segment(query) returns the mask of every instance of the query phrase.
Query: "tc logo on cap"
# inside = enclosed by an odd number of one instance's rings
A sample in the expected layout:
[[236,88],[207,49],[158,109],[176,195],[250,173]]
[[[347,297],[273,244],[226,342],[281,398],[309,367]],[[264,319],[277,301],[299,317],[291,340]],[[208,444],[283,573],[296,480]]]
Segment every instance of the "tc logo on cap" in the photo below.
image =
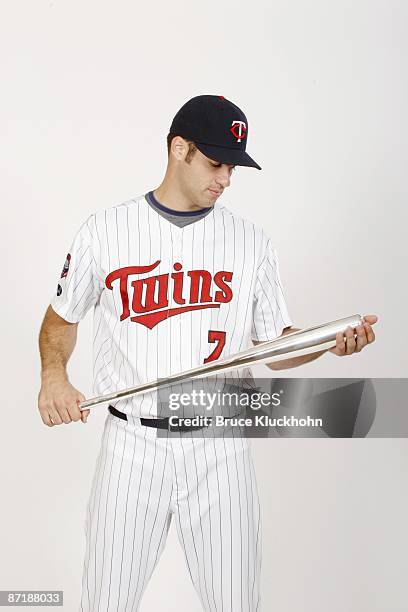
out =
[[236,120],[232,122],[232,127],[231,125],[230,131],[237,140],[237,142],[241,142],[242,139],[246,137],[247,127],[245,122],[243,121]]

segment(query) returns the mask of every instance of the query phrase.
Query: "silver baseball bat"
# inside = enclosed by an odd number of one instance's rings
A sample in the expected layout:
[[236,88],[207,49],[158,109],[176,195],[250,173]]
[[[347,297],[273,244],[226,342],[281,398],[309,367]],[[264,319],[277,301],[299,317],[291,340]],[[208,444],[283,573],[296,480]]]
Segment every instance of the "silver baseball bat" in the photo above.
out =
[[80,410],[119,399],[126,398],[162,388],[175,383],[206,377],[219,372],[225,372],[251,365],[283,360],[288,357],[296,357],[333,348],[336,344],[336,334],[340,332],[344,333],[347,327],[355,328],[365,322],[359,314],[337,320],[324,324],[288,333],[283,336],[250,348],[220,360],[210,362],[180,373],[174,374],[166,378],[156,380],[123,390],[85,400],[79,403]]

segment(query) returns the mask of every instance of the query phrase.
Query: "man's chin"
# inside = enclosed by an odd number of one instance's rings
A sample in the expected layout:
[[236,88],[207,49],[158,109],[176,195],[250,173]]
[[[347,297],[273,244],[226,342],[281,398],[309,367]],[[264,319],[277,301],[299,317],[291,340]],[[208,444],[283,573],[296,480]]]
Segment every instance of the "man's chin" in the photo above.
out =
[[214,205],[217,198],[211,198],[213,197],[207,195],[207,197],[205,198],[201,198],[200,202],[197,202],[197,206],[199,206],[203,211],[207,209],[212,207]]

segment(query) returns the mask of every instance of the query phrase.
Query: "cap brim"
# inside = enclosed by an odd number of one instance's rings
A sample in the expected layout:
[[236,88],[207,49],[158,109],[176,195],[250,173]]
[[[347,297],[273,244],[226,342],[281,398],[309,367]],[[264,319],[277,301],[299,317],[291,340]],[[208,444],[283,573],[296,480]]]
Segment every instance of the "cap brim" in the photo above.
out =
[[199,143],[194,141],[197,148],[206,156],[220,163],[230,164],[250,167],[254,167],[260,170],[263,169],[244,151]]

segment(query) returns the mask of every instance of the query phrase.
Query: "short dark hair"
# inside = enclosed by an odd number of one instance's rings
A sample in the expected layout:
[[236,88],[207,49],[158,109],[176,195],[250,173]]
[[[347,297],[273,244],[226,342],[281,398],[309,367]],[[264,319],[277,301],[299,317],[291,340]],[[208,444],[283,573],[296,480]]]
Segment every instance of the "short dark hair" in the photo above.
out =
[[[197,148],[194,142],[189,140],[182,137],[188,143],[189,147],[189,149],[186,158],[186,162],[189,163],[194,155],[197,149]],[[170,132],[169,133],[167,137],[167,144],[168,158],[170,154],[171,143],[174,138],[174,137],[178,135],[178,134]]]

